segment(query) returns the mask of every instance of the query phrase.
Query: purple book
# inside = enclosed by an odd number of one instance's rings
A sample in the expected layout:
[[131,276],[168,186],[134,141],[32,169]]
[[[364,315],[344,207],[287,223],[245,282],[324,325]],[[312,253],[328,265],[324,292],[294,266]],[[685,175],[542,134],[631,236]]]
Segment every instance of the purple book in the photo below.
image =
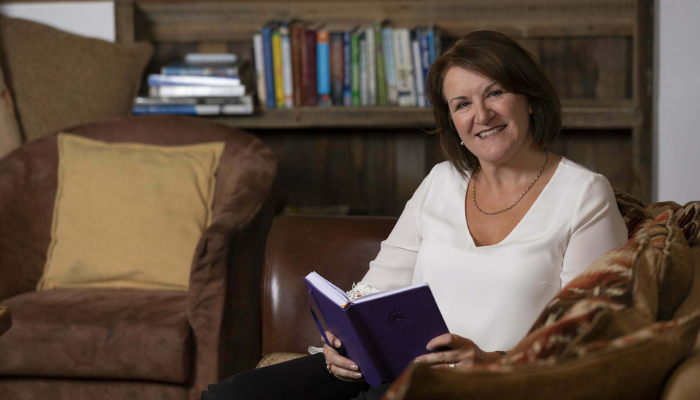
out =
[[430,340],[449,331],[427,284],[420,284],[390,291],[367,295],[353,301],[349,300],[344,292],[314,272],[303,278],[309,291],[311,312],[326,343],[330,345],[325,337],[325,330],[332,332],[340,339],[343,345],[340,351],[344,356],[356,362],[367,383],[374,387],[397,379],[401,373],[416,357],[428,353],[426,346]]

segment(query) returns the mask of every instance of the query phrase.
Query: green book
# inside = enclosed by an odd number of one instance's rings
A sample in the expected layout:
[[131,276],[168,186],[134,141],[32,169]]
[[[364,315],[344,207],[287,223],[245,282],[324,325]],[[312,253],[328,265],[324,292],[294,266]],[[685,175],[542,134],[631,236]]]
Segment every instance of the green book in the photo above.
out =
[[376,82],[377,104],[384,106],[388,105],[387,99],[384,61],[382,43],[381,24],[377,23],[374,27],[374,32],[376,55]]
[[360,106],[360,73],[359,50],[359,32],[356,30],[351,33],[350,42],[351,64],[351,106]]

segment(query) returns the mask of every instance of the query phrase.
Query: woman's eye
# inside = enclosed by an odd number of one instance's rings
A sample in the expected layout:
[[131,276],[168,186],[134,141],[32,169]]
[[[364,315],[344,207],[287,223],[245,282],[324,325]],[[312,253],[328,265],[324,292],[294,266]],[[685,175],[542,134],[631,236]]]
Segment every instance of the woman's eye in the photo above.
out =
[[471,103],[467,102],[461,102],[463,103],[459,103],[456,107],[456,110],[458,110],[469,105]]
[[489,93],[489,97],[493,97],[498,96],[504,93],[500,90],[495,90]]

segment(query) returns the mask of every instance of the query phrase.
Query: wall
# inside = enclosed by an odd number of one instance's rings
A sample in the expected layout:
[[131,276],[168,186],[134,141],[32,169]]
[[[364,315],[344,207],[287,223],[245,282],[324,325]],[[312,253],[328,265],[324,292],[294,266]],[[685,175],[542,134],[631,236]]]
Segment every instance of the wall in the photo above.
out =
[[682,204],[688,201],[700,199],[700,128],[700,78],[697,71],[700,64],[700,47],[697,42],[700,37],[700,2],[696,0],[657,0],[656,8],[657,34],[655,69],[655,111],[654,179],[652,191],[655,200],[673,200]]
[[38,22],[69,32],[81,35],[115,42],[115,14],[113,1],[88,1],[83,2],[20,3],[8,3],[0,4],[0,14],[16,18],[21,18]]

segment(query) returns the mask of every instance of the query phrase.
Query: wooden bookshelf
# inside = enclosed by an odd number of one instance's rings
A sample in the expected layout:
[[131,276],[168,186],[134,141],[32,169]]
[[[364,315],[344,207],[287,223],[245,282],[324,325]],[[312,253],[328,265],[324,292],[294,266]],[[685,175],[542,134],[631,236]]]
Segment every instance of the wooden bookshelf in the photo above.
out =
[[[365,26],[388,19],[394,27],[410,27],[435,23],[443,33],[445,47],[455,38],[478,29],[496,30],[510,35],[534,55],[551,78],[562,99],[564,131],[551,149],[607,176],[613,185],[648,200],[650,196],[653,38],[653,0],[308,0],[206,0],[116,0],[117,40],[126,43],[141,40],[150,40],[156,49],[148,72],[155,72],[162,65],[192,51],[232,51],[250,60],[252,35],[270,20],[297,19],[310,22],[351,23]],[[351,204],[353,212],[396,215],[434,163],[441,161],[438,142],[424,133],[434,125],[431,109],[412,107],[301,107],[293,109],[259,110],[252,116],[223,116],[211,118],[228,125],[249,130],[273,147],[281,162],[281,174],[276,195],[281,203],[302,206]]]

